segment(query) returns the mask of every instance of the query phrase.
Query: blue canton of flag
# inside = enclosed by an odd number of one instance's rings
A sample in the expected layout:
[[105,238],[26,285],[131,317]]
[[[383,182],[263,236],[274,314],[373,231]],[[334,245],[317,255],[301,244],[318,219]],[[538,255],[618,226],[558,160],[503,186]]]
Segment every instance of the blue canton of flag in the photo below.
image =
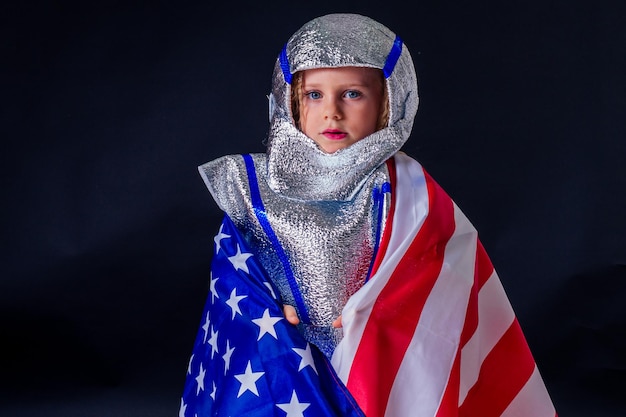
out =
[[210,288],[188,369],[178,417],[239,416],[314,417],[321,416],[364,416],[351,395],[336,375],[329,361],[317,348],[306,341],[296,328],[285,320],[279,298],[265,271],[254,256],[228,216],[226,216],[215,239],[215,252],[212,262]]

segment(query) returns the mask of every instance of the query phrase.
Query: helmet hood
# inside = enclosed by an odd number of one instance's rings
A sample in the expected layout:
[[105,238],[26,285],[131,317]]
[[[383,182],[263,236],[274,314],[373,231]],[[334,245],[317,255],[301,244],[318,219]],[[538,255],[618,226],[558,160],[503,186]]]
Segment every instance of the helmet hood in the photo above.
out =
[[[294,33],[285,45],[275,62],[270,98],[270,127],[267,152],[267,180],[271,189],[288,197],[305,200],[349,200],[373,171],[401,148],[410,135],[418,105],[417,79],[412,59],[408,50],[399,37],[385,26],[368,17],[356,14],[329,14],[311,20]],[[348,66],[378,68],[384,73],[389,103],[389,121],[386,127],[364,138],[348,147],[329,154],[322,151],[314,141],[299,130],[294,124],[291,107],[291,83],[293,75],[297,72],[310,69],[344,67]]]

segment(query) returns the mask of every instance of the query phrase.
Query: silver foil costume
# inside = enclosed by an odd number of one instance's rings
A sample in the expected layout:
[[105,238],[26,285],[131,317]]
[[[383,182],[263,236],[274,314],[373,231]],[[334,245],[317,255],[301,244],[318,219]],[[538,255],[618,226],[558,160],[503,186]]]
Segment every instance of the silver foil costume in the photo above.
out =
[[[388,213],[390,197],[384,185],[390,180],[385,161],[397,152],[409,137],[418,105],[417,81],[412,59],[407,48],[395,34],[383,25],[367,17],[354,14],[332,14],[317,18],[305,24],[290,38],[276,61],[270,97],[270,127],[267,153],[248,156],[248,166],[243,155],[224,156],[200,166],[199,170],[217,204],[233,221],[253,247],[258,249],[257,255],[280,292],[283,303],[294,305],[302,322],[300,327],[306,339],[318,346],[329,358],[341,337],[341,332],[330,325],[339,315],[348,298],[364,284]],[[324,152],[294,125],[291,112],[291,76],[296,72],[311,69],[345,66],[369,67],[383,70],[390,103],[389,125],[347,148],[329,154]],[[256,187],[264,210],[265,225],[257,218],[258,206],[250,190],[251,161],[253,161]],[[274,235],[266,233],[268,223]],[[289,283],[290,279],[295,280],[296,289]]]

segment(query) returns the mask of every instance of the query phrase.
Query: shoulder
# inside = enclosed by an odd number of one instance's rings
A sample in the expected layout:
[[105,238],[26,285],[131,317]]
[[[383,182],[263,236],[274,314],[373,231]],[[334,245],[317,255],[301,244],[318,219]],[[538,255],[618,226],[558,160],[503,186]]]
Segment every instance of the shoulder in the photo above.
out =
[[249,176],[253,174],[258,175],[265,172],[265,154],[257,153],[253,154],[238,154],[226,155],[207,162],[198,167],[199,172],[209,191],[220,208],[229,214],[234,209],[233,204],[238,201],[242,201],[242,197],[249,196]]
[[264,166],[265,158],[265,154],[256,153],[258,154],[239,154],[225,155],[200,165],[198,168],[200,174],[211,192],[212,188],[227,181],[231,181],[241,177],[242,175],[246,175],[249,170],[246,160],[252,161],[256,169]]
[[253,153],[251,154],[234,154],[222,156],[200,165],[198,169],[203,178],[208,177],[207,179],[212,179],[216,177],[220,177],[246,171],[246,164],[245,162],[247,158],[251,158],[256,164],[260,161],[265,161],[265,154],[257,153]]
[[430,175],[420,162],[403,152],[397,152],[393,157],[396,181],[396,189],[400,191],[413,195],[415,202],[436,198],[440,200],[448,200],[452,201],[450,197],[437,181]]
[[403,152],[399,151],[394,155],[393,160],[394,167],[396,175],[399,179],[405,179],[409,178],[418,179],[423,179],[427,174],[422,165],[415,159]]

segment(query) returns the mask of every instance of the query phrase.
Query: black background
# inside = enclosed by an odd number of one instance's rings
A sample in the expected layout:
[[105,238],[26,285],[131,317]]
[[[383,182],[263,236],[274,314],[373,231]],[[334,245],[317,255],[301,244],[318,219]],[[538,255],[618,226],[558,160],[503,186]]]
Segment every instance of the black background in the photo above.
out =
[[309,19],[329,12],[356,12],[371,16],[401,35],[413,55],[420,83],[420,106],[412,136],[403,150],[420,161],[475,224],[503,282],[560,416],[617,416],[626,414],[626,120],[626,3],[622,1],[446,2],[365,1],[323,2],[150,2],[33,2],[2,6],[0,103],[2,180],[0,276],[0,416],[105,416],[177,416],[188,361],[207,291],[212,240],[222,218],[197,172],[197,165],[227,153],[263,152],[267,128],[267,99],[275,57],[288,37]]

